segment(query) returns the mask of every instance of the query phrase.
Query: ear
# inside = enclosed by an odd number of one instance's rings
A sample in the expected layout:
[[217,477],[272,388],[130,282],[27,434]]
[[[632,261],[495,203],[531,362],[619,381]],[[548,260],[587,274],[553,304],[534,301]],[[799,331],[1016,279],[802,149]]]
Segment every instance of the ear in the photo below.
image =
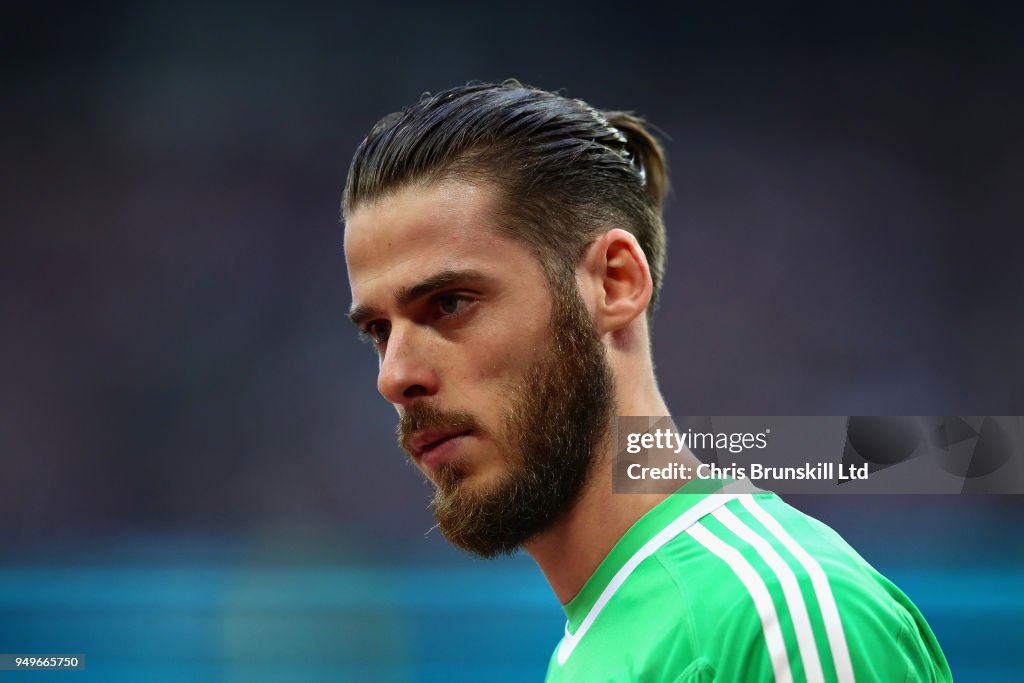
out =
[[587,294],[596,329],[601,334],[620,330],[644,313],[653,293],[653,283],[647,259],[635,237],[624,229],[613,229],[599,236],[587,249],[577,269],[582,291]]

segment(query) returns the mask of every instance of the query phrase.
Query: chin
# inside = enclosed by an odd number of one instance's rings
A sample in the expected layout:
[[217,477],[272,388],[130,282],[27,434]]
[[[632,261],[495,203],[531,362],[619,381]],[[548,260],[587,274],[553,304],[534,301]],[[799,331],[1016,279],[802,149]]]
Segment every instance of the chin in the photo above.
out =
[[462,495],[469,495],[486,497],[499,489],[502,479],[501,472],[476,471],[471,468],[455,468],[454,474],[442,475],[437,475],[431,480],[439,488],[443,486],[449,492],[457,491]]

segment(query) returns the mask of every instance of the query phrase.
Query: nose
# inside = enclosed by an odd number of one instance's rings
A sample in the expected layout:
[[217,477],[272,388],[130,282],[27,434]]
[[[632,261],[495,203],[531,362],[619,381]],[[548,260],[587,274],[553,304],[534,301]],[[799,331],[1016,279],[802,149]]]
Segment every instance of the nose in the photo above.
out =
[[427,347],[427,341],[415,325],[393,325],[389,336],[384,354],[381,359],[377,384],[379,393],[387,400],[397,406],[406,406],[417,398],[434,395],[438,391],[439,379],[434,363],[427,361],[431,356]]

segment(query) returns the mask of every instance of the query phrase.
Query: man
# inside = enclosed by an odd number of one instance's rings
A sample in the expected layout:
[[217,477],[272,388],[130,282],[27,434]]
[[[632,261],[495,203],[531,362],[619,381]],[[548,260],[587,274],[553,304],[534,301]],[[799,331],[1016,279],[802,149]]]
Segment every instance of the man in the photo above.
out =
[[413,107],[380,120],[360,146],[351,165],[344,196],[345,249],[353,298],[351,318],[379,354],[378,390],[399,411],[399,443],[435,486],[434,510],[441,530],[452,543],[487,558],[523,547],[541,568],[568,615],[565,636],[550,660],[549,681],[877,681],[950,680],[948,666],[928,626],[914,605],[824,525],[803,515],[770,493],[738,493],[718,482],[689,481],[678,494],[613,494],[610,425],[614,415],[669,416],[657,385],[650,353],[650,322],[664,270],[665,236],[660,207],[667,183],[663,152],[641,120],[621,112],[603,113],[578,100],[508,82],[498,85],[472,85],[425,97]]

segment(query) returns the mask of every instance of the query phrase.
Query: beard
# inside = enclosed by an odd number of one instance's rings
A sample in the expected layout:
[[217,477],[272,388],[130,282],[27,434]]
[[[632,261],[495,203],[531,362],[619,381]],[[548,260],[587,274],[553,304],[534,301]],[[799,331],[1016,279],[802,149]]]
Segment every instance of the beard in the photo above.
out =
[[[450,543],[486,559],[513,552],[529,539],[549,528],[576,503],[594,468],[600,447],[605,442],[614,408],[613,379],[604,348],[573,282],[557,289],[550,327],[551,346],[517,384],[510,387],[503,436],[495,435],[507,467],[497,482],[476,491],[463,483],[464,473],[457,463],[445,463],[437,469],[432,508],[441,531]],[[423,429],[452,426],[480,431],[474,416],[464,412],[442,411],[427,404],[413,403],[403,414],[398,428],[399,444],[406,444],[410,434]]]

